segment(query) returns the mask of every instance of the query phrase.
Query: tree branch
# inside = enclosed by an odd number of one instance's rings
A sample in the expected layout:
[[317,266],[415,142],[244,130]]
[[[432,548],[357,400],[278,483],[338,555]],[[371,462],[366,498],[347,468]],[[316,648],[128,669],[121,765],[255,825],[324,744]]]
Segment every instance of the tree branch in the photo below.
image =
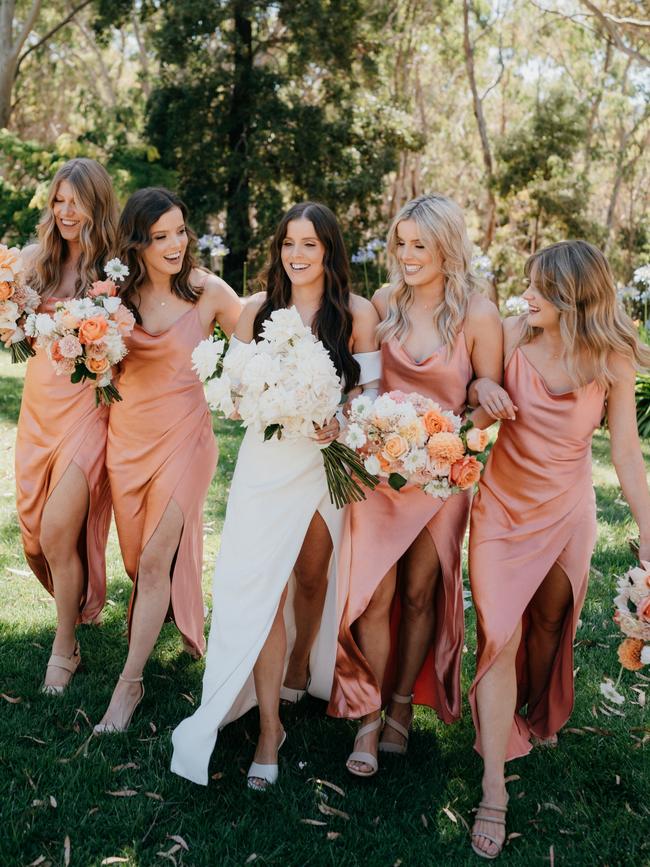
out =
[[41,7],[41,0],[33,0],[32,6],[20,34],[17,38],[14,44],[13,49],[14,56],[17,56],[22,46],[32,30],[38,17]]
[[580,3],[597,19],[613,42],[619,50],[646,66],[650,67],[650,58],[641,53],[627,44],[623,39],[618,29],[613,22],[612,17],[604,13],[590,0],[579,0]]
[[[44,44],[56,33],[63,27],[70,22],[77,13],[90,4],[93,0],[83,0],[83,2],[77,4],[65,18],[52,28],[39,40],[33,45],[28,47],[19,57],[16,66],[14,74],[14,79],[17,77],[18,71],[21,64],[26,57]],[[35,4],[38,1],[34,0]]]

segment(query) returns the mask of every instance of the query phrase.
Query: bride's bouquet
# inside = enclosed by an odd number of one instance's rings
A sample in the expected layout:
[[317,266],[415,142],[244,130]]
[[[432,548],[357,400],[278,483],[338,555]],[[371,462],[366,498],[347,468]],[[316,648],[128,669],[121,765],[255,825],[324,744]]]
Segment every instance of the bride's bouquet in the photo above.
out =
[[0,243],[0,330],[12,331],[10,348],[13,363],[26,361],[35,353],[26,335],[24,328],[27,317],[36,312],[40,304],[40,297],[38,293],[19,279],[21,271],[19,248],[10,248]]
[[124,338],[130,334],[135,324],[134,316],[122,303],[117,294],[116,282],[128,275],[128,268],[115,258],[107,263],[105,271],[109,279],[94,282],[85,297],[66,300],[57,303],[53,314],[33,314],[26,319],[25,331],[28,336],[35,337],[37,346],[45,349],[54,366],[57,375],[69,375],[72,383],[78,383],[88,379],[95,381],[96,404],[109,404],[123,399],[113,384],[113,367],[127,355]]
[[642,562],[640,566],[632,568],[617,580],[617,595],[614,600],[616,608],[614,619],[625,636],[618,649],[619,660],[624,668],[631,670],[637,670],[650,663],[650,563]]
[[[265,441],[273,437],[282,438],[313,437],[315,428],[326,423],[335,415],[341,396],[341,383],[328,352],[308,327],[304,325],[297,310],[291,308],[274,311],[264,325],[260,341],[247,344],[234,340],[224,357],[224,341],[209,339],[201,342],[195,349],[192,356],[194,370],[206,386],[206,398],[211,409],[230,417],[236,413],[245,426],[258,431]],[[357,453],[344,444],[336,441],[321,449],[331,501],[338,508],[350,502],[366,499],[362,484],[374,489],[378,481],[364,466]]]
[[479,479],[489,438],[487,432],[474,427],[471,421],[465,421],[450,411],[442,409],[438,403],[417,393],[391,391],[371,400],[362,395],[352,401],[346,438],[347,444],[356,450],[362,458],[367,471],[386,480],[397,491],[408,483],[420,488],[428,495],[445,499],[454,493],[471,488]]

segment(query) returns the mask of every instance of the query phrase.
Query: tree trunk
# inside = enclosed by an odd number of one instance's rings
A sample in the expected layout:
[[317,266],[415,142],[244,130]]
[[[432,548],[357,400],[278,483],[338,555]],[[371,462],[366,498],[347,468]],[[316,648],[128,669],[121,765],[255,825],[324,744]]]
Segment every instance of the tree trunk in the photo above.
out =
[[485,170],[485,184],[487,203],[487,207],[484,220],[483,238],[481,244],[483,251],[487,251],[493,241],[496,223],[496,202],[493,190],[494,178],[493,163],[482,102],[478,92],[475,73],[473,48],[470,39],[469,18],[470,0],[463,0],[463,40],[466,69],[472,95],[474,113],[477,123]]
[[224,261],[224,278],[240,293],[244,294],[244,267],[247,260],[251,238],[249,158],[248,147],[249,119],[253,111],[253,65],[251,0],[234,0],[234,76],[229,117],[229,147],[226,216],[226,242],[231,252]]

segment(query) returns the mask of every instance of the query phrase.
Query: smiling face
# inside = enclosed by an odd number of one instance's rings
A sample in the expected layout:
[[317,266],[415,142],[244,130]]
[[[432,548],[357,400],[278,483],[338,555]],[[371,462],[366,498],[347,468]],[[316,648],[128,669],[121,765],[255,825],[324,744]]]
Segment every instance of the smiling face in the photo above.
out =
[[68,180],[62,180],[58,185],[53,199],[52,208],[57,227],[63,239],[67,242],[75,242],[79,240],[82,227],[87,221],[88,217],[81,209],[80,203],[77,201],[74,188]]
[[166,212],[151,226],[150,233],[151,243],[142,250],[142,258],[148,273],[168,276],[172,276],[180,272],[188,243],[187,233],[182,212],[179,207],[173,207]]
[[429,285],[440,279],[442,275],[443,260],[438,250],[427,249],[420,237],[420,233],[416,221],[411,219],[407,219],[398,223],[396,230],[396,255],[406,284],[413,287]]
[[554,328],[558,326],[560,318],[560,311],[535,288],[535,267],[530,273],[530,281],[528,286],[522,297],[528,303],[529,309],[527,316],[527,324],[532,327],[544,329]]
[[281,249],[281,257],[283,266],[292,284],[301,287],[309,286],[322,280],[324,272],[325,247],[318,237],[313,223],[304,217],[288,222],[286,232]]

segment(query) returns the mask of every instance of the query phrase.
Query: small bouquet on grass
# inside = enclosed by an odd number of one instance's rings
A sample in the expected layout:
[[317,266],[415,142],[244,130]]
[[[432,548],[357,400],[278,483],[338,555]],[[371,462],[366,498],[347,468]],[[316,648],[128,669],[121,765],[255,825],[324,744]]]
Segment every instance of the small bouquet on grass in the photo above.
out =
[[53,364],[57,375],[69,375],[72,383],[78,383],[88,379],[95,381],[96,404],[109,404],[122,399],[116,387],[112,383],[114,366],[128,354],[123,338],[130,334],[135,324],[134,317],[117,296],[116,282],[128,275],[128,268],[115,258],[106,264],[105,272],[110,279],[94,282],[84,298],[75,298],[56,303],[54,314],[35,314],[28,317],[25,327],[26,334],[36,338],[37,346],[45,349]]
[[[224,356],[224,341],[211,338],[200,343],[192,354],[193,368],[201,380],[206,383],[206,397],[210,408],[229,418],[236,412],[246,428],[250,427],[262,434],[265,441],[273,437],[282,438],[313,437],[315,426],[321,426],[333,417],[340,401],[341,383],[330,357],[324,346],[304,324],[295,308],[274,311],[264,325],[260,342],[247,344],[235,341]],[[379,480],[365,469],[362,461],[352,449],[336,441],[321,449],[331,502],[338,508],[350,502],[366,499],[362,484],[373,489]]]
[[27,317],[36,312],[40,304],[40,296],[36,291],[19,280],[21,269],[19,248],[10,248],[0,243],[0,330],[12,331],[10,349],[13,363],[26,361],[35,354],[25,332],[24,327]]
[[614,620],[625,636],[618,649],[619,660],[625,669],[636,671],[650,663],[650,563],[642,562],[640,566],[632,568],[617,580],[617,595],[614,600],[616,608]]
[[373,400],[361,396],[352,401],[346,438],[347,444],[356,450],[363,459],[365,468],[369,473],[387,479],[389,485],[397,490],[410,483],[420,488],[428,495],[445,499],[453,493],[471,488],[478,480],[486,457],[485,451],[489,438],[487,432],[474,427],[471,421],[463,422],[461,418],[450,411],[442,409],[438,403],[417,393],[390,391]]

